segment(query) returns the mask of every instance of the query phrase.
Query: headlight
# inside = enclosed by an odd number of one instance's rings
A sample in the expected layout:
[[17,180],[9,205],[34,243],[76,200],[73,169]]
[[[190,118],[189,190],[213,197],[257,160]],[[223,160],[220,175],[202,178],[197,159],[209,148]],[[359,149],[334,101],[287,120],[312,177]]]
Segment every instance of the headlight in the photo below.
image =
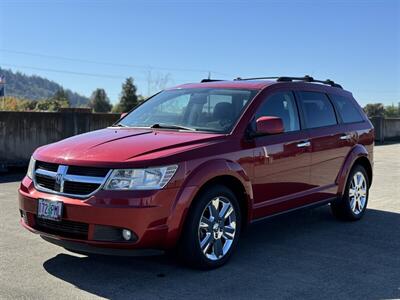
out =
[[35,165],[36,160],[31,156],[27,172],[27,174],[26,174],[29,178],[33,179],[33,176]]
[[175,173],[178,167],[177,165],[173,165],[169,166],[141,169],[117,169],[112,172],[103,189],[110,190],[146,190],[161,189],[168,183]]

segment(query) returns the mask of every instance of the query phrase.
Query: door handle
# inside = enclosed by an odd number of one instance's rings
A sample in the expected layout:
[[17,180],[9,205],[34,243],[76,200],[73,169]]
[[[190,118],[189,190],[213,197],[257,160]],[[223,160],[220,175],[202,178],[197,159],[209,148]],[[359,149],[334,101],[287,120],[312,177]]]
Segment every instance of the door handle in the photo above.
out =
[[352,136],[350,135],[344,134],[340,136],[340,140],[348,140],[352,138]]
[[308,141],[304,141],[297,144],[298,149],[299,148],[308,147],[312,144]]

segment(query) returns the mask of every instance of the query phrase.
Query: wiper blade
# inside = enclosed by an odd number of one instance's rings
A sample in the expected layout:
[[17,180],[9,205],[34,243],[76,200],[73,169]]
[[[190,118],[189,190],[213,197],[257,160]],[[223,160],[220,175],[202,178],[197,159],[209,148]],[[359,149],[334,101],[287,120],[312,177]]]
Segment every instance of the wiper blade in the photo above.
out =
[[156,123],[149,127],[152,128],[157,128],[174,129],[183,130],[192,131],[196,131],[196,129],[194,128],[187,127],[183,126],[167,124],[160,123]]
[[129,126],[119,123],[119,124],[113,125],[110,127],[129,127]]

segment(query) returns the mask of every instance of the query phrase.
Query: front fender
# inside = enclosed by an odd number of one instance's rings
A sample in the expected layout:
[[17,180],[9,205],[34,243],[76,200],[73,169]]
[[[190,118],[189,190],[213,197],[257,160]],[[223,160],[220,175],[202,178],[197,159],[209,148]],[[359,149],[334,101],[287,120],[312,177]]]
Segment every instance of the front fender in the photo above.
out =
[[247,195],[248,206],[250,212],[253,201],[253,194],[250,179],[248,175],[242,167],[238,163],[222,159],[215,159],[201,164],[193,170],[186,168],[186,177],[173,205],[167,223],[169,227],[166,240],[166,248],[170,248],[175,245],[179,238],[188,212],[191,204],[199,191],[206,183],[215,178],[221,176],[231,176],[240,181],[244,188]]
[[353,167],[354,163],[358,158],[363,157],[369,158],[369,155],[367,150],[363,145],[357,144],[351,149],[346,158],[343,164],[338,176],[336,180],[337,186],[338,184],[338,189],[337,193],[340,198],[343,195],[346,184],[350,171]]

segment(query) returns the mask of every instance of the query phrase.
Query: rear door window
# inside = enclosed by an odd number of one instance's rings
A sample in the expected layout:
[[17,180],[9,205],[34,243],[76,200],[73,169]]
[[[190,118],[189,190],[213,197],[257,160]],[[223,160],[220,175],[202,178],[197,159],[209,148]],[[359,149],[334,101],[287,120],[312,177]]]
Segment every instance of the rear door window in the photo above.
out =
[[339,114],[344,124],[345,123],[351,123],[362,122],[363,120],[362,116],[358,109],[355,106],[355,105],[352,100],[346,97],[337,95],[330,95],[330,97],[334,103]]
[[337,121],[334,109],[332,104],[325,93],[303,91],[298,93],[299,97],[299,101],[303,111],[305,126],[308,128],[315,128],[336,125]]

